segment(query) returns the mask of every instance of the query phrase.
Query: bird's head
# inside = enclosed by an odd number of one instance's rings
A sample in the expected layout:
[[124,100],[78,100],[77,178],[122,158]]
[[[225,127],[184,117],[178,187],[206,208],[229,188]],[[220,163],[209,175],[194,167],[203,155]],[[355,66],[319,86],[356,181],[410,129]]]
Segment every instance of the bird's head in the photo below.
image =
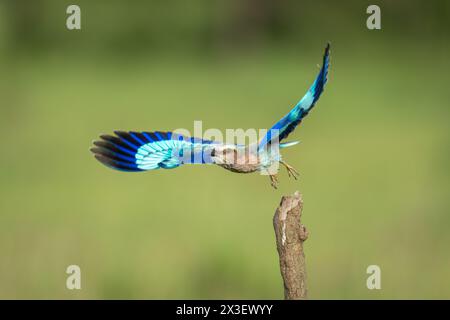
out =
[[237,152],[236,148],[230,147],[225,147],[221,148],[216,148],[212,151],[211,156],[215,163],[218,164],[236,164],[238,156],[238,152]]

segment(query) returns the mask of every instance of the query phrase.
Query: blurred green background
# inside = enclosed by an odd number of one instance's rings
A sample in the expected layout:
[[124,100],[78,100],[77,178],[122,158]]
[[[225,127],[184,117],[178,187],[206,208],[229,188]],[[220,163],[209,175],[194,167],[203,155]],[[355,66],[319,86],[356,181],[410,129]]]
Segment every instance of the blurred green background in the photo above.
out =
[[[66,30],[66,8],[73,1],[0,1],[0,124],[2,155],[0,162],[0,298],[159,298],[163,299],[282,298],[283,293],[271,219],[282,195],[301,190],[304,198],[304,222],[311,234],[305,245],[310,298],[396,298],[450,298],[450,224],[449,33],[450,6],[448,1],[327,1],[269,0],[117,1],[75,1],[81,8],[82,30]],[[332,42],[332,63],[328,86],[317,106],[291,137],[300,139],[302,144],[284,151],[284,158],[301,172],[300,181],[289,180],[284,170],[280,172],[280,188],[273,191],[266,176],[233,174],[215,166],[193,166],[136,174],[119,173],[101,166],[88,152],[93,138],[116,129],[143,130],[193,129],[193,120],[202,120],[204,128],[268,128],[294,105],[315,78],[326,41]],[[66,268],[73,263],[82,267],[82,290],[66,290]],[[382,267],[382,290],[366,289],[366,267],[373,264]],[[370,3],[381,6],[382,30],[366,29],[366,8]]]

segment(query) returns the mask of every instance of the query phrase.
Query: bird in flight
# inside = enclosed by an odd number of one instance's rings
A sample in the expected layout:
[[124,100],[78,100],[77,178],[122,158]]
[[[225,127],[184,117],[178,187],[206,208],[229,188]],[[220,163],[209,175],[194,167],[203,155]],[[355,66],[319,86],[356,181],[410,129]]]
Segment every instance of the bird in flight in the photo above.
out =
[[298,171],[285,162],[282,158],[279,149],[295,145],[299,141],[287,142],[281,142],[291,133],[314,106],[318,100],[325,87],[330,61],[330,45],[327,44],[323,58],[323,63],[315,80],[304,96],[292,109],[289,113],[272,126],[260,141],[248,145],[230,144],[182,135],[175,132],[168,132],[156,131],[152,132],[114,131],[115,135],[101,135],[99,140],[93,142],[94,146],[90,150],[98,161],[113,169],[130,172],[135,172],[153,170],[161,168],[170,169],[186,164],[215,164],[233,172],[242,173],[260,172],[268,175],[272,186],[276,189],[278,184],[277,175],[280,164],[286,167],[289,176],[297,179]]

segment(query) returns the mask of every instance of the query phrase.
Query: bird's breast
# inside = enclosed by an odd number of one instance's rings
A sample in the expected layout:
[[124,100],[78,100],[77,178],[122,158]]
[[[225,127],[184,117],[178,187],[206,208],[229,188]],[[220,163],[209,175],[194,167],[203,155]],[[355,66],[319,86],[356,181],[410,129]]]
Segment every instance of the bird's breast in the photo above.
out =
[[225,157],[221,158],[216,164],[226,169],[234,172],[243,173],[249,173],[257,171],[260,169],[261,165],[259,157],[255,154],[247,152],[243,152],[239,153],[235,153],[233,156]]

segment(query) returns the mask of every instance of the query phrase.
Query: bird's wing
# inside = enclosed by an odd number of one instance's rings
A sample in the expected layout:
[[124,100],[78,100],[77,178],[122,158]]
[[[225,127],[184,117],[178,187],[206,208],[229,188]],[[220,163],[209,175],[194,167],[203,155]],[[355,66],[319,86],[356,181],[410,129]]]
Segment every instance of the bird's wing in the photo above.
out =
[[169,169],[177,167],[183,164],[191,163],[192,164],[197,163],[201,164],[212,163],[211,154],[215,146],[220,146],[221,144],[214,141],[188,137],[178,134],[170,132],[133,132],[115,131],[115,135],[100,135],[101,140],[94,141],[94,145],[91,149],[95,156],[95,158],[105,165],[111,168],[123,171],[141,171],[152,170],[160,168]]
[[328,43],[323,58],[323,64],[320,71],[311,87],[303,97],[290,112],[275,124],[273,126],[262,139],[259,144],[259,149],[270,143],[277,138],[280,141],[287,137],[296,127],[314,106],[324,89],[325,84],[327,81],[327,77],[330,60],[329,52],[330,50],[330,46]]

